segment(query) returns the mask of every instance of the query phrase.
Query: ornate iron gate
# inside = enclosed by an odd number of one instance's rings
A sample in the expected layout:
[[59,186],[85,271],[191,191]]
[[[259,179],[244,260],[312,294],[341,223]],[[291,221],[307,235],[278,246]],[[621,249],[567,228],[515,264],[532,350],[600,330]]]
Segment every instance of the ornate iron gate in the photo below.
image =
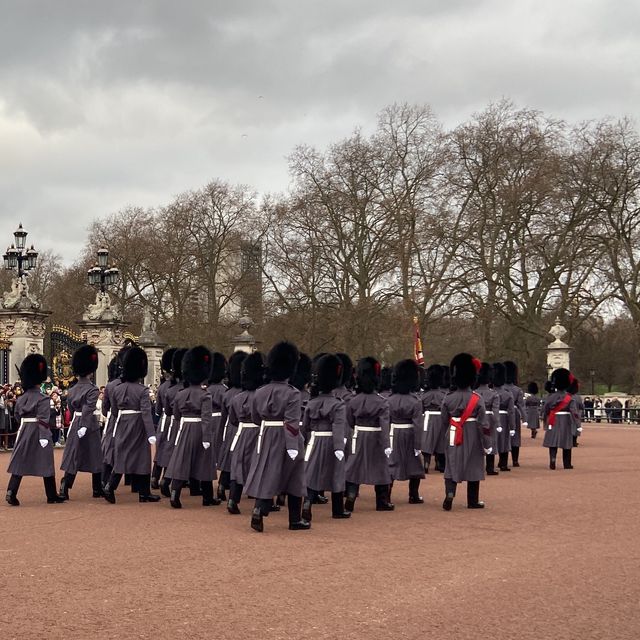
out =
[[68,327],[57,325],[53,325],[49,338],[49,347],[48,360],[50,364],[51,376],[53,382],[58,386],[62,388],[67,388],[74,378],[72,367],[72,355],[77,348],[86,343],[86,339],[83,335],[76,333]]

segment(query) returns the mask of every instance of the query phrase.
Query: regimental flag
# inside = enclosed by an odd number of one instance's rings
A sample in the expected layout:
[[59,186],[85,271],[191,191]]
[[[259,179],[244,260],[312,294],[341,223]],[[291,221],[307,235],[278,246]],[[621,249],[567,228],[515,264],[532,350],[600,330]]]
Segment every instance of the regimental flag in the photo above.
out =
[[413,320],[414,326],[414,359],[418,365],[423,366],[424,364],[424,359],[423,350],[419,327],[418,318],[414,316]]

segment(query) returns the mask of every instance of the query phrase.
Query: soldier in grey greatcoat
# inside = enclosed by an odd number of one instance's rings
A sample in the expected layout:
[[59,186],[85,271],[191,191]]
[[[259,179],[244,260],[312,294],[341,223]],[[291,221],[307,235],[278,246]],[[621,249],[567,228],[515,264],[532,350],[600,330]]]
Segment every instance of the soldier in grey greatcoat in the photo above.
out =
[[98,369],[98,352],[93,345],[84,345],[75,351],[72,358],[72,368],[78,379],[76,384],[68,390],[67,405],[71,413],[72,418],[64,449],[61,468],[65,473],[61,482],[59,494],[65,500],[69,500],[69,491],[73,486],[77,472],[87,472],[92,474],[92,486],[94,499],[102,497],[101,473],[103,465],[99,422],[95,414],[99,390],[89,377]]
[[[214,438],[212,446],[214,463],[217,471],[218,465],[218,461],[221,451],[224,426],[222,421],[224,398],[228,388],[223,381],[227,375],[227,361],[225,356],[219,352],[212,352],[212,367],[207,390],[209,391],[212,399],[212,419]],[[214,499],[220,501],[219,496]]]
[[492,452],[486,455],[486,475],[498,475],[499,473],[495,468],[495,454],[498,449],[498,434],[497,429],[500,424],[500,396],[495,390],[491,388],[493,370],[489,363],[483,362],[478,373],[476,391],[483,399],[490,429],[490,446]]
[[182,362],[182,373],[185,387],[176,394],[172,408],[176,437],[171,457],[166,473],[171,479],[171,492],[170,505],[174,508],[182,508],[180,499],[182,488],[187,481],[200,483],[203,506],[212,506],[213,502],[213,480],[216,474],[212,456],[208,455],[211,451],[214,436],[213,429],[211,396],[203,384],[208,381],[212,363],[212,353],[204,346],[196,346],[187,351]]
[[[173,414],[173,403],[178,392],[184,388],[182,377],[182,362],[187,350],[186,348],[178,348],[174,352],[171,363],[171,377],[163,395],[163,411],[166,415],[164,437],[156,443],[156,464],[164,470],[164,475],[160,485],[161,495],[170,498],[170,487],[171,477],[166,473],[166,469],[171,459],[176,438],[177,430]],[[193,492],[199,495],[199,485],[196,489],[194,480]]]
[[115,491],[124,473],[132,474],[139,497],[139,502],[158,502],[161,496],[151,494],[150,488],[151,462],[151,447],[156,441],[149,390],[142,382],[147,373],[148,363],[146,354],[141,347],[131,347],[124,356],[121,378],[122,382],[113,388],[112,403],[117,412],[117,418],[113,429],[114,447],[114,462],[112,475],[104,488],[104,498],[111,503],[115,503]]
[[242,391],[241,378],[241,372],[242,364],[247,355],[245,352],[238,351],[233,353],[229,359],[228,366],[229,377],[228,377],[229,387],[223,398],[223,404],[221,420],[223,427],[221,444],[219,453],[217,457],[217,466],[220,473],[218,486],[217,498],[223,502],[227,502],[226,490],[230,490],[231,454],[230,448],[237,431],[236,426],[229,423],[229,407],[234,397]]
[[356,380],[357,393],[347,407],[347,422],[352,433],[349,456],[346,467],[346,491],[345,510],[353,512],[360,484],[374,485],[376,494],[376,511],[392,511],[395,507],[389,500],[391,477],[388,460],[391,454],[389,408],[387,400],[376,392],[381,370],[379,362],[370,356],[359,360],[357,365]]
[[499,420],[496,427],[497,435],[497,448],[499,463],[499,471],[510,472],[508,465],[508,456],[511,449],[511,439],[515,434],[515,411],[513,394],[505,387],[505,368],[503,363],[497,362],[492,365],[493,373],[493,387],[500,399],[499,412]]
[[421,458],[421,449],[424,420],[422,402],[416,394],[419,386],[419,368],[415,360],[407,359],[397,363],[393,369],[391,395],[387,398],[390,417],[390,441],[392,452],[389,461],[392,481],[409,481],[409,493],[408,500],[410,504],[422,504],[424,501],[419,492],[420,480],[425,477],[423,460]]
[[304,501],[302,515],[305,520],[311,521],[311,505],[316,502],[320,492],[331,491],[332,517],[336,519],[348,518],[351,514],[344,510],[345,469],[345,457],[344,452],[346,424],[346,416],[345,403],[334,394],[342,379],[342,362],[335,354],[325,354],[316,361],[314,372],[314,396],[309,401],[304,412],[302,431],[305,442],[305,472],[307,488],[307,497]]
[[524,399],[528,427],[531,432],[531,438],[535,440],[540,424],[540,407],[539,388],[536,382],[529,382]]
[[484,508],[484,503],[479,500],[480,481],[484,480],[485,454],[491,454],[490,429],[483,399],[471,389],[475,382],[481,363],[469,354],[461,353],[453,358],[450,365],[451,381],[455,388],[446,395],[442,407],[442,422],[447,434],[445,481],[445,497],[442,508],[447,511],[451,510],[456,491],[457,483],[467,481],[467,507],[471,509]]
[[60,503],[65,501],[58,496],[56,490],[52,434],[49,425],[50,399],[40,391],[39,387],[47,378],[47,362],[41,354],[29,354],[23,361],[19,370],[23,393],[17,398],[14,409],[14,415],[20,426],[18,431],[7,471],[11,474],[6,495],[6,500],[10,506],[19,506],[17,495],[23,475],[43,477],[47,503]]
[[[441,421],[441,406],[446,392],[443,388],[443,367],[437,364],[429,366],[426,372],[426,390],[422,393],[423,416],[423,428],[421,444],[425,473],[428,473],[431,458],[436,452],[440,441]],[[436,470],[440,470],[441,466],[436,459]]]
[[554,370],[549,381],[551,392],[546,398],[543,410],[543,417],[545,433],[543,442],[543,446],[549,448],[550,469],[556,470],[556,459],[558,448],[562,448],[563,465],[564,469],[573,469],[572,460],[573,433],[575,426],[580,420],[579,408],[575,398],[568,391],[573,379],[572,374],[567,369],[562,368]]
[[256,499],[250,526],[257,531],[263,531],[263,518],[270,513],[272,496],[287,493],[290,530],[310,529],[310,523],[301,517],[302,498],[306,493],[304,474],[304,441],[300,431],[300,392],[287,382],[295,373],[299,355],[297,348],[292,343],[280,342],[271,349],[267,357],[267,376],[270,381],[255,392],[252,409],[252,422],[260,425],[256,450],[246,481],[245,493]]
[[515,415],[515,435],[512,436],[511,441],[512,467],[519,467],[519,452],[521,444],[521,427],[528,428],[526,408],[524,401],[524,394],[522,390],[518,385],[518,366],[512,361],[505,361],[505,373],[506,379],[505,388],[510,391],[514,399]]
[[236,434],[230,446],[231,458],[231,483],[227,508],[229,513],[235,515],[240,514],[239,504],[255,452],[260,428],[260,424],[254,423],[252,413],[253,401],[256,390],[260,388],[264,381],[264,355],[259,352],[254,352],[246,357],[242,363],[241,370],[241,379],[242,391],[233,398],[229,407],[229,422],[235,426]]
[[173,355],[175,354],[176,348],[169,348],[163,352],[161,359],[161,368],[164,379],[159,386],[156,392],[156,398],[155,409],[158,420],[156,435],[157,440],[156,444],[151,486],[152,489],[159,489],[161,476],[163,471],[163,466],[158,463],[158,453],[163,447],[166,440],[170,418],[167,413],[165,408],[166,402],[166,392],[171,384]]

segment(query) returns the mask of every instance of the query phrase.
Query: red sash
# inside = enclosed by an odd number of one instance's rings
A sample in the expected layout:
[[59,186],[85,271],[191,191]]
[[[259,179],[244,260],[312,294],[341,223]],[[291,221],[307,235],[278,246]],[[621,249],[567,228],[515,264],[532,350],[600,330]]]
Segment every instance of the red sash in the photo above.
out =
[[455,428],[454,445],[458,446],[463,444],[463,428],[465,423],[471,416],[478,403],[480,396],[473,391],[468,403],[459,419],[459,422],[455,422],[453,418],[450,419],[450,426]]
[[564,398],[560,400],[558,404],[553,407],[549,412],[548,421],[549,428],[552,428],[555,424],[556,418],[556,414],[561,411],[567,408],[570,403],[572,399],[571,395],[567,393]]

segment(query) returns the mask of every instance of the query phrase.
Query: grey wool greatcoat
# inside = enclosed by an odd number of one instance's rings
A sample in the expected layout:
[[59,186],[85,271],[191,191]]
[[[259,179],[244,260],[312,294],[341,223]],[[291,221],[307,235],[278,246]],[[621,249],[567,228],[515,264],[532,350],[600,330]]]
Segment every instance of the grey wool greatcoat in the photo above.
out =
[[424,452],[432,455],[436,453],[444,453],[444,440],[441,428],[441,406],[446,392],[442,389],[435,389],[424,392],[422,396],[422,402],[424,417],[422,439],[420,448]]
[[[304,441],[299,428],[301,406],[300,401],[300,392],[286,382],[278,382],[274,381],[263,386],[255,392],[252,407],[252,421],[261,424],[257,446],[246,481],[245,492],[250,498],[269,499],[281,493],[302,497],[307,493],[304,475]],[[299,453],[293,461],[286,450],[295,450]]]
[[156,448],[155,463],[160,467],[167,467],[171,459],[177,431],[177,427],[173,416],[173,403],[178,392],[184,388],[183,384],[177,382],[169,381],[163,392],[161,397],[162,401],[162,409],[165,416],[164,428],[160,427],[161,432],[156,443]]
[[243,486],[246,481],[256,449],[260,425],[253,422],[252,411],[253,400],[256,390],[244,390],[234,396],[229,406],[229,421],[236,429],[236,434],[230,445],[231,462],[230,479]]
[[484,450],[490,446],[490,429],[484,403],[481,396],[470,417],[463,426],[463,443],[458,445],[454,444],[455,431],[450,425],[451,418],[461,417],[473,393],[470,389],[450,391],[445,397],[442,407],[442,423],[447,435],[445,478],[458,483],[465,481],[480,481],[485,479],[485,455]]
[[[149,388],[142,384],[135,382],[123,382],[113,388],[112,403],[118,414],[113,430],[114,450],[114,457],[113,472],[120,474],[148,475],[151,471],[151,446],[147,439],[156,434],[152,418],[152,408],[149,396]],[[128,413],[130,410],[137,413]]]
[[[66,441],[61,465],[61,469],[66,472],[74,474],[81,472],[97,473],[102,471],[102,454],[100,434],[100,427],[95,413],[99,392],[98,387],[87,379],[80,379],[74,386],[69,389],[67,397],[67,405],[72,415],[72,419]],[[78,430],[82,427],[86,428],[86,433],[81,439],[78,434]]]
[[546,396],[544,407],[543,406],[544,434],[543,446],[549,448],[554,447],[565,449],[571,449],[573,446],[573,435],[576,423],[580,423],[580,417],[578,404],[575,399],[575,397],[571,397],[570,404],[557,413],[553,428],[549,423],[549,415],[552,409],[558,405],[568,393],[564,391],[560,391]]
[[389,405],[385,398],[376,393],[359,393],[354,396],[347,407],[347,421],[352,433],[351,441],[347,443],[350,453],[346,467],[346,481],[355,484],[386,485],[391,482],[388,460],[383,450],[390,448],[390,434]]
[[224,397],[228,389],[227,386],[221,383],[216,383],[208,386],[208,391],[212,399],[212,414],[213,436],[214,440],[212,444],[213,450],[213,455],[217,466],[220,455],[223,437],[223,425],[222,421]]
[[159,385],[156,394],[155,412],[159,419],[156,426],[156,440],[154,463],[158,464],[158,451],[160,451],[167,436],[169,422],[170,420],[165,412],[166,392],[170,384],[170,380],[165,380]]
[[492,454],[498,454],[498,435],[497,428],[500,423],[500,397],[498,393],[487,385],[481,385],[475,390],[483,399],[490,429],[490,445],[492,449]]
[[[390,435],[392,451],[389,462],[392,479],[401,481],[418,478],[424,478],[424,463],[420,453],[421,449],[424,421],[422,403],[416,394],[400,394],[392,393],[387,399],[390,415]],[[415,450],[419,452],[416,456]]]
[[528,428],[533,430],[539,428],[540,416],[540,399],[535,395],[528,395],[524,398]]
[[114,390],[117,385],[121,384],[120,377],[108,382],[104,389],[102,407],[102,413],[107,419],[102,438],[102,454],[103,462],[113,468],[114,452],[114,447],[113,430],[117,416],[117,410],[114,406],[112,400],[112,395]]
[[[173,404],[173,413],[176,436],[170,461],[166,471],[167,476],[175,480],[188,481],[191,477],[201,481],[211,481],[215,479],[216,475],[212,452],[213,430],[211,411],[211,397],[207,390],[200,385],[192,385],[177,392]],[[203,442],[209,442],[209,448],[205,449]]]
[[[50,400],[35,387],[26,391],[18,397],[14,409],[14,415],[20,426],[18,432],[8,468],[8,473],[22,476],[32,476],[47,477],[54,476],[54,460],[52,436],[48,422],[50,410]],[[44,447],[39,443],[41,439],[47,443]]]
[[305,450],[305,472],[307,488],[317,491],[343,492],[345,488],[345,459],[339,461],[335,456],[335,451],[344,451],[344,442],[346,430],[346,407],[343,401],[332,394],[321,394],[309,400],[304,412],[302,431],[306,445]]
[[232,424],[229,420],[229,409],[234,397],[243,391],[235,386],[228,389],[223,397],[223,403],[221,420],[221,424],[224,425],[222,429],[222,439],[219,452],[217,459],[217,466],[219,471],[231,473],[231,453],[230,448],[237,431],[237,425]]
[[515,412],[514,401],[512,393],[503,386],[494,388],[499,397],[499,422],[497,425],[497,453],[506,453],[511,451],[511,439],[510,432],[515,429]]
[[[347,386],[342,385],[334,390],[332,395],[340,399],[344,402],[346,408],[351,400],[354,396],[354,392],[346,387]],[[347,423],[345,433],[345,437],[348,441],[345,445],[345,455],[347,458],[350,450],[350,441],[352,434],[349,426]]]
[[505,384],[504,388],[510,391],[514,399],[515,415],[515,428],[516,434],[511,439],[511,447],[521,447],[521,424],[527,420],[527,416],[523,392],[521,388],[513,384]]

